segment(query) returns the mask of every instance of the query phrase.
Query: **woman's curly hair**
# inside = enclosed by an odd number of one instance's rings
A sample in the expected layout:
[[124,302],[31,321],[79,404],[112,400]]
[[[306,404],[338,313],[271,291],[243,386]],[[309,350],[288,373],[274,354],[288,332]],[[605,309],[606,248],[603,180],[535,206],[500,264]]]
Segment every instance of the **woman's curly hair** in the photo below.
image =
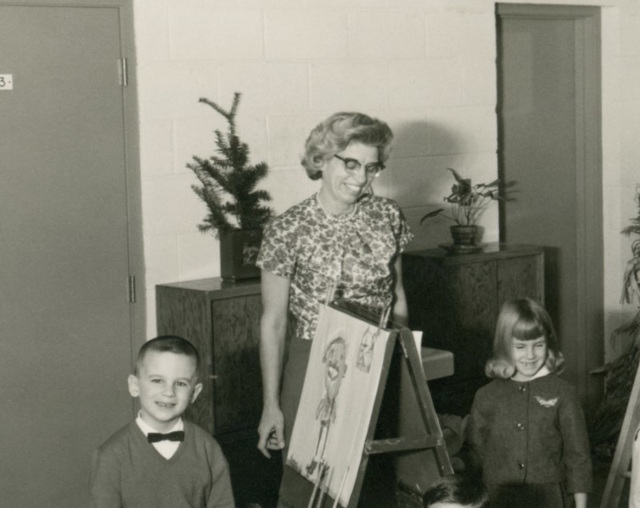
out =
[[388,159],[390,151],[393,134],[389,126],[384,122],[361,113],[353,112],[340,112],[332,115],[314,128],[309,135],[305,144],[305,152],[301,162],[311,180],[318,180],[321,176],[324,163],[343,150],[352,142],[357,142],[376,147],[379,155],[379,161],[383,163]]

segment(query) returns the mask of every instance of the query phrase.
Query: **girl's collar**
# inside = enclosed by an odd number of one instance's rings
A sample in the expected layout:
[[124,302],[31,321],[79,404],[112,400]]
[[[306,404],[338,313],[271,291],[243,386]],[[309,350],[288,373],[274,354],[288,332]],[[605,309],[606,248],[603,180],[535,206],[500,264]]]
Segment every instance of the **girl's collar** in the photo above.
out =
[[518,381],[514,379],[515,374],[513,375],[511,379],[517,382],[529,382],[534,380],[548,375],[552,373],[551,372],[548,367],[545,365],[540,368],[540,369],[537,373],[528,380],[526,381]]

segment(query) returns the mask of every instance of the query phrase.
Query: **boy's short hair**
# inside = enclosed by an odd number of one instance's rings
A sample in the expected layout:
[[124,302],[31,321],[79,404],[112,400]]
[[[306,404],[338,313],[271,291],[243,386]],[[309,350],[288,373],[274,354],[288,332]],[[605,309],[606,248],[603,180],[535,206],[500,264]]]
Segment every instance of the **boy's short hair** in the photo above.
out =
[[477,507],[481,507],[488,501],[488,495],[486,487],[480,480],[464,475],[453,474],[444,476],[435,482],[423,495],[423,505],[426,508],[436,503],[456,503],[462,506]]
[[139,350],[134,367],[134,374],[138,376],[142,363],[147,353],[152,351],[159,352],[170,352],[176,354],[181,354],[193,358],[196,364],[196,376],[199,377],[200,369],[200,356],[196,348],[187,340],[181,337],[172,335],[163,335],[150,340],[144,343]]

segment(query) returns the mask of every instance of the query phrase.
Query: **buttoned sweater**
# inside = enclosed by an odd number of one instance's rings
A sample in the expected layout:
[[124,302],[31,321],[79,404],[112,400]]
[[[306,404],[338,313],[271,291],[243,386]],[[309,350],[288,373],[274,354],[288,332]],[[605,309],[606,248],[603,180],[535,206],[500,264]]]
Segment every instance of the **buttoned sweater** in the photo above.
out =
[[552,373],[525,383],[501,379],[496,379],[478,390],[475,396],[469,420],[469,439],[471,447],[481,456],[484,482],[488,485],[513,484],[554,483],[563,482],[568,493],[591,492],[592,476],[589,445],[584,416],[575,388]]

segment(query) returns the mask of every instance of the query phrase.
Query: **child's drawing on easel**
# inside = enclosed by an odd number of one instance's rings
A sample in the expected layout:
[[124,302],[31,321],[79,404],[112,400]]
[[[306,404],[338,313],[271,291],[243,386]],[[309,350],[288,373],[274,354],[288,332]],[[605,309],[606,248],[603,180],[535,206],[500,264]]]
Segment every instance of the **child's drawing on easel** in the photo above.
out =
[[374,404],[378,390],[386,346],[390,332],[344,312],[330,307],[326,307],[321,314],[313,343],[299,407],[292,433],[286,464],[314,484],[314,492],[339,498],[340,505],[347,506],[354,487]]
[[325,366],[325,374],[324,378],[325,390],[324,394],[319,403],[316,413],[316,418],[320,423],[320,431],[316,447],[316,453],[311,463],[306,469],[308,474],[312,475],[318,463],[323,460],[327,439],[331,425],[336,420],[336,398],[340,388],[341,382],[345,375],[347,369],[346,360],[346,341],[340,336],[338,336],[330,342],[325,351],[323,358],[323,362]]
[[358,351],[358,355],[356,365],[359,369],[367,373],[370,371],[371,363],[373,356],[375,341],[375,333],[370,330],[366,330],[362,337]]

